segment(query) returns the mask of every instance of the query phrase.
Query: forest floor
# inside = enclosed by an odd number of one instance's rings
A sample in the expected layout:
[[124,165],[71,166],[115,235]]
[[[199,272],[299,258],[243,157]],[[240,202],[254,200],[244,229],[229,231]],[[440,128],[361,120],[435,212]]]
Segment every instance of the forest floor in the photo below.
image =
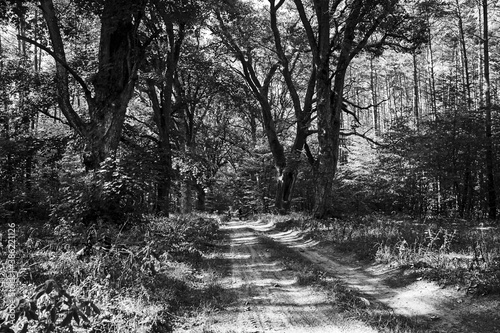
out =
[[[253,332],[457,332],[500,332],[500,298],[496,296],[473,297],[458,288],[444,288],[399,269],[392,269],[387,266],[359,262],[353,256],[338,252],[331,246],[304,238],[300,231],[278,231],[270,221],[239,221],[231,220],[222,227],[228,234],[229,243],[228,250],[222,254],[223,260],[228,267],[226,276],[221,277],[221,286],[233,294],[233,301],[219,311],[205,313],[178,328],[178,332],[248,333]],[[321,283],[302,283],[306,274],[295,266],[287,264],[290,258],[298,258],[323,278]],[[332,289],[329,285],[343,284],[343,289]],[[350,297],[340,297],[345,292],[349,293]]]

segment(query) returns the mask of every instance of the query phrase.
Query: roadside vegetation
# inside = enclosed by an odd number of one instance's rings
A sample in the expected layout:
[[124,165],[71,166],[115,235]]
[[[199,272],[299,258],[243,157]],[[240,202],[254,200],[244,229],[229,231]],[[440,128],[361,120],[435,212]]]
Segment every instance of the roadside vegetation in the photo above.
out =
[[[219,308],[231,297],[219,285],[220,275],[226,274],[218,263],[218,250],[223,249],[223,236],[219,231],[219,220],[206,215],[194,215],[163,217],[148,216],[143,223],[128,229],[106,225],[88,227],[82,226],[59,226],[55,228],[48,224],[38,226],[28,225],[17,227],[16,260],[20,267],[14,298],[9,300],[5,295],[0,295],[13,306],[14,325],[3,325],[10,313],[7,307],[0,316],[1,332],[170,332],[176,323],[182,322],[181,318],[194,315],[198,312],[210,312]],[[0,258],[4,263],[7,252],[3,238]],[[7,272],[1,271],[2,277]]]
[[[449,219],[438,219],[422,221],[400,216],[391,217],[374,215],[362,216],[326,221],[319,221],[300,214],[293,214],[286,216],[268,216],[263,218],[274,225],[280,231],[295,230],[301,231],[306,239],[313,239],[320,242],[320,246],[331,246],[335,252],[342,253],[347,257],[353,257],[365,265],[380,264],[396,269],[397,274],[386,282],[396,287],[420,280],[434,281],[443,287],[452,287],[472,296],[498,295],[500,293],[499,240],[500,234],[496,228],[480,225],[464,225],[464,221],[456,221]],[[428,332],[431,318],[408,317],[395,314],[392,309],[348,286],[346,282],[340,279],[320,266],[309,261],[297,251],[291,251],[288,247],[269,238],[266,242],[282,259],[287,267],[297,272],[297,284],[315,286],[329,293],[332,303],[340,312],[361,320],[382,332]]]
[[500,294],[500,232],[498,228],[480,223],[472,225],[463,220],[441,218],[421,220],[400,216],[367,215],[331,220],[315,220],[298,214],[279,219],[276,225],[281,229],[289,229],[293,228],[305,231],[307,236],[333,246],[340,252],[355,254],[356,258],[367,263],[372,262],[380,263],[401,269],[404,274],[433,281],[445,286],[453,286],[459,289],[465,289],[469,293],[475,295]]
[[351,318],[359,319],[382,332],[394,332],[403,333],[426,332],[428,327],[424,323],[396,314],[384,304],[371,300],[366,299],[360,292],[347,286],[346,282],[325,271],[302,256],[296,251],[292,251],[286,246],[276,242],[268,238],[264,238],[266,245],[274,251],[275,255],[281,258],[284,265],[288,268],[296,272],[296,281],[297,285],[312,286],[318,288],[327,293],[330,301],[331,305],[346,317]]

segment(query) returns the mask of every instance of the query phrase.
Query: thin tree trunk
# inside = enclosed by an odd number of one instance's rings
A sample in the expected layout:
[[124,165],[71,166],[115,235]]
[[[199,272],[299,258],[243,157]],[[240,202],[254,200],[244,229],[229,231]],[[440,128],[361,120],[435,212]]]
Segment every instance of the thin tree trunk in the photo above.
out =
[[[373,58],[374,57],[370,58],[370,82],[372,94],[373,120],[373,127],[375,131],[375,133],[378,137],[380,134],[380,119],[378,103],[378,99],[377,74],[374,68],[373,63]],[[359,101],[357,105],[360,105]]]
[[196,210],[201,211],[203,211],[202,212],[206,210],[206,193],[202,185],[196,183],[195,185],[196,193]]
[[485,91],[485,123],[486,145],[486,156],[485,154],[486,162],[487,183],[488,201],[488,217],[493,220],[496,219],[496,195],[494,171],[494,167],[495,159],[492,138],[492,119],[491,110],[492,108],[491,95],[489,53],[488,6],[488,0],[483,0],[483,31],[484,53],[484,69]]
[[419,90],[418,71],[417,54],[415,50],[413,53],[413,75],[414,101],[413,106],[415,127],[417,131],[419,131],[420,119],[420,115],[419,106],[420,102],[419,97]]
[[158,148],[160,164],[159,177],[157,181],[157,197],[155,203],[155,211],[163,214],[168,217],[169,213],[169,202],[171,183],[171,174],[172,164],[170,142],[171,103],[171,96],[172,88],[167,84],[170,82],[167,77],[165,86],[161,87],[161,95],[158,97],[155,86],[153,82],[149,82],[147,92],[151,102],[154,114],[153,118],[156,124],[158,131]]
[[436,92],[435,82],[434,63],[434,56],[432,46],[432,33],[431,28],[430,19],[428,19],[429,33],[428,53],[429,57],[429,67],[430,75],[429,79],[430,83],[430,90],[431,110],[432,114],[436,120],[437,115]]
[[[462,16],[458,0],[456,0],[457,15],[462,57],[463,91],[463,93],[466,98],[466,112],[469,113],[472,111],[473,103],[472,99],[468,57],[467,52]],[[465,149],[466,153],[465,156],[465,169],[463,175],[463,183],[462,194],[459,206],[459,216],[464,217],[466,210],[469,214],[471,210],[470,202],[473,195],[473,180],[471,166],[472,163],[471,158],[471,144],[467,141]],[[464,126],[467,133],[470,130],[471,126],[469,116],[467,116]]]

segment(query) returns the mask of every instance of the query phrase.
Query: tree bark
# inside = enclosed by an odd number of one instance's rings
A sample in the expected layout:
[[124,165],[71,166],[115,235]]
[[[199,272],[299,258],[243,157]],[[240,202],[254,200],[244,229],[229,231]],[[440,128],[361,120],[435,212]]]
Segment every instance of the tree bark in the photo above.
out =
[[[242,67],[241,75],[250,88],[253,95],[259,103],[262,116],[264,132],[267,138],[268,144],[274,159],[274,163],[277,174],[277,190],[275,198],[275,207],[282,213],[286,212],[286,207],[282,204],[290,200],[293,186],[290,186],[295,178],[294,171],[289,169],[285,171],[287,164],[287,160],[284,148],[279,139],[275,126],[271,105],[269,99],[269,86],[273,77],[278,69],[278,64],[272,65],[268,70],[263,81],[258,76],[253,66],[251,54],[244,51],[230,33],[222,17],[220,12],[217,12],[217,17],[224,42],[228,48],[234,52],[236,58],[240,63]],[[282,194],[287,193],[286,197]],[[272,0],[271,4],[275,3]]]
[[195,186],[197,194],[196,207],[197,210],[202,212],[206,210],[206,194],[205,190],[202,185],[196,183]]
[[[462,195],[459,207],[459,216],[463,218],[467,214],[471,214],[472,210],[473,184],[471,149],[471,145],[468,141],[466,145],[465,168],[463,175]],[[464,80],[463,87],[463,93],[466,98],[466,112],[471,112],[473,107],[473,103],[471,91],[469,64],[462,16],[459,1],[456,0],[456,6],[459,32],[462,56],[463,68],[462,72]],[[469,117],[467,117],[465,127],[466,131],[469,131],[471,127],[471,123]]]
[[378,93],[377,74],[373,65],[373,58],[374,57],[370,58],[370,82],[372,94],[373,119],[373,127],[376,135],[378,136],[381,134],[380,121],[380,116],[378,104]]
[[[99,62],[98,71],[91,80],[94,87],[94,97],[83,80],[67,64],[64,46],[52,0],[40,0],[41,9],[48,28],[53,51],[43,48],[56,59],[56,81],[58,93],[58,104],[70,125],[85,142],[83,157],[83,162],[87,170],[95,170],[106,157],[114,157],[119,144],[128,103],[132,95],[136,79],[138,67],[143,57],[143,47],[138,38],[138,27],[141,15],[145,7],[146,2],[130,3],[119,0],[109,0],[104,3],[103,12],[101,16],[101,28],[98,58]],[[90,121],[86,122],[74,110],[70,100],[68,73],[71,73],[83,89],[87,103]]]
[[413,106],[415,127],[418,133],[420,126],[420,116],[419,103],[420,105],[419,96],[420,92],[419,90],[418,69],[417,54],[416,49],[413,53],[413,75],[414,101]]
[[289,63],[288,56],[285,52],[277,22],[277,11],[283,5],[284,1],[279,1],[277,5],[274,0],[270,0],[270,19],[275,43],[275,47],[280,63],[284,79],[291,98],[296,120],[296,129],[294,142],[289,152],[285,157],[285,167],[278,170],[276,198],[275,202],[277,207],[281,213],[287,213],[290,208],[293,195],[293,190],[296,182],[302,155],[309,132],[308,130],[313,110],[312,111],[314,88],[317,73],[315,68],[312,69],[305,95],[302,101],[297,90]]
[[482,0],[483,10],[483,31],[484,53],[484,69],[485,91],[485,120],[486,150],[485,154],[486,164],[487,188],[488,196],[488,217],[494,221],[496,218],[496,195],[494,171],[494,165],[495,159],[492,138],[492,118],[491,111],[492,107],[490,78],[489,49],[488,9],[488,0]]
[[[338,101],[342,106],[343,86],[343,78],[342,73],[337,72],[335,78],[335,83],[336,93],[340,93],[336,99],[332,103],[331,96],[331,84],[329,68],[330,66],[330,20],[329,1],[325,0],[316,0],[314,3],[318,25],[318,41],[316,46],[318,51],[315,57],[315,64],[317,68],[317,80],[316,85],[317,105],[318,133],[319,153],[317,159],[317,164],[315,170],[315,204],[313,210],[313,215],[318,218],[322,218],[326,216],[331,205],[332,193],[332,186],[338,160],[338,152],[339,138],[335,136],[340,130],[340,115],[338,111]],[[349,53],[352,45],[344,44],[342,52],[344,56]]]

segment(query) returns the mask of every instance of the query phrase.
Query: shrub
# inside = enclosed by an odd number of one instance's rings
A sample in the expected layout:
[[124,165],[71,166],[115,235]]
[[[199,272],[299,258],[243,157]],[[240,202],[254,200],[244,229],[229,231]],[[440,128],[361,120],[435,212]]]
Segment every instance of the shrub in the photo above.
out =
[[49,279],[35,289],[35,293],[30,299],[21,298],[17,299],[13,305],[14,311],[14,319],[9,316],[9,306],[4,312],[3,319],[0,319],[1,326],[10,329],[14,325],[23,327],[18,332],[23,333],[28,332],[28,328],[36,328],[38,332],[61,332],[60,328],[68,327],[72,331],[74,324],[86,328],[90,328],[93,323],[92,319],[100,314],[99,308],[95,305],[93,301],[88,299],[83,299],[69,295],[67,291],[59,284],[55,280]]
[[59,223],[65,220],[69,220],[75,223],[83,223],[88,226],[97,222],[104,223],[121,224],[132,221],[132,224],[142,221],[142,216],[147,210],[147,204],[141,199],[145,192],[142,183],[133,175],[129,175],[125,166],[121,164],[120,160],[108,158],[103,162],[98,170],[83,177],[80,183],[71,183],[61,189],[65,194],[65,200],[54,206],[51,215],[53,221]]

